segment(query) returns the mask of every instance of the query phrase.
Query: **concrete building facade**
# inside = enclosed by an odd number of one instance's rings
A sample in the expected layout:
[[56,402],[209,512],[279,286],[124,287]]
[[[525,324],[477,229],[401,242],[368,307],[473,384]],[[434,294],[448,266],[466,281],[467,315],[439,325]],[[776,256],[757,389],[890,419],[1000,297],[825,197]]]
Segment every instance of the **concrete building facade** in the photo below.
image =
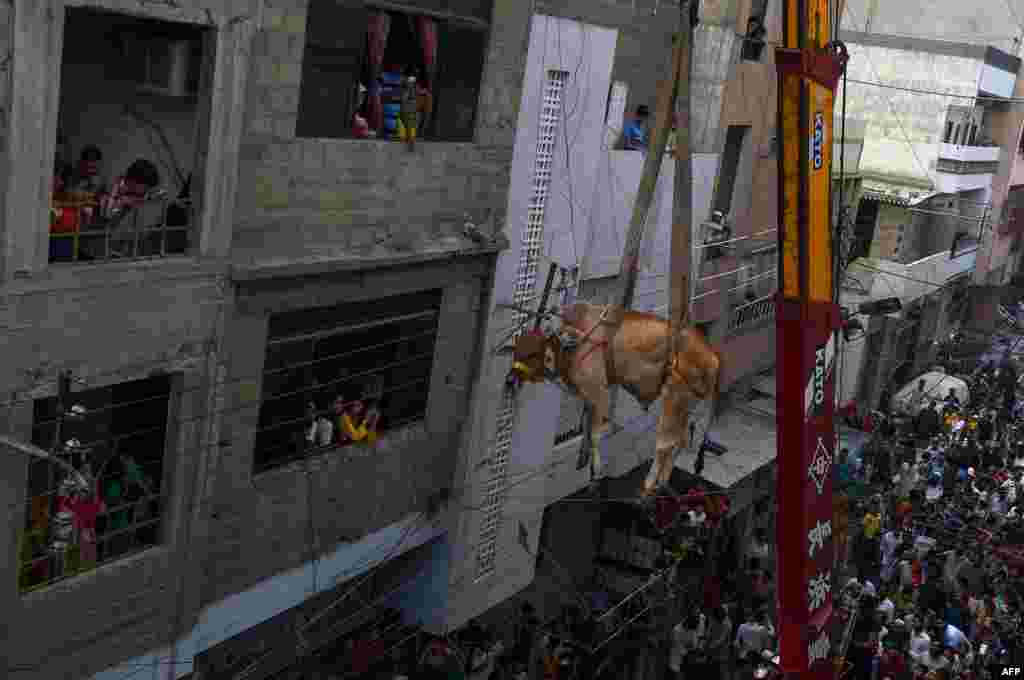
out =
[[848,90],[845,94],[848,115],[865,122],[863,153],[860,162],[862,194],[846,236],[851,243],[850,262],[843,283],[842,304],[855,314],[859,303],[883,298],[900,297],[904,311],[889,317],[861,320],[865,332],[848,339],[841,355],[843,380],[841,404],[859,403],[862,409],[875,408],[886,389],[930,367],[935,341],[966,320],[964,302],[967,283],[1003,282],[1011,265],[1008,255],[1013,240],[1012,228],[1005,226],[1005,206],[1011,188],[1020,130],[1024,120],[1020,108],[1012,103],[1019,90],[1020,59],[1016,55],[1020,37],[980,25],[1007,12],[1000,2],[986,5],[986,18],[980,23],[953,5],[920,7],[921,14],[936,17],[936,31],[928,35],[905,21],[915,10],[872,2],[846,3],[841,37],[849,46]]
[[[169,678],[241,672],[263,677],[294,665],[299,648],[294,623],[331,611],[340,618],[309,634],[322,646],[348,630],[353,578],[375,574],[362,598],[402,610],[410,623],[443,627],[454,479],[479,361],[507,197],[528,18],[519,2],[320,3],[315,0],[205,0],[144,4],[125,0],[20,0],[0,10],[3,69],[2,259],[5,430],[15,440],[67,455],[66,463],[96,482],[78,499],[66,486],[56,496],[46,464],[5,447],[1,478],[9,510],[3,533],[0,676],[27,678],[128,678],[145,670]],[[395,140],[357,138],[353,112],[368,27],[388,23],[395,27],[381,60],[419,63],[434,87],[434,124],[412,150]],[[376,445],[336,443],[332,435],[307,443],[310,401],[330,421],[337,398],[374,404],[383,416]],[[91,204],[88,146],[99,147],[108,186],[132,197]],[[436,48],[428,55],[398,17],[411,17]],[[71,371],[70,403],[54,404],[63,370]],[[102,416],[137,402],[153,402],[154,412]],[[132,442],[133,422],[153,421],[151,439]],[[79,403],[86,407],[54,432],[54,423]],[[125,214],[156,221],[129,229]],[[88,452],[72,451],[63,438],[77,438]],[[91,516],[82,502],[104,500]],[[324,36],[331,24],[348,32]]]

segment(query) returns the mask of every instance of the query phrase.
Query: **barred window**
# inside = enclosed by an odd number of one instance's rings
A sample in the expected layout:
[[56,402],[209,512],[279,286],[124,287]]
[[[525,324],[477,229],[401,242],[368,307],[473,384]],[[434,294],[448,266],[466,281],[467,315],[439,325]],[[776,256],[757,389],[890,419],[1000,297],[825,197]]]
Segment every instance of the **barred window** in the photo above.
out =
[[[63,417],[58,418],[58,398],[39,399],[34,403],[33,444],[55,455],[62,465],[35,458],[29,464],[26,522],[19,549],[19,587],[22,592],[40,588],[157,544],[160,540],[163,505],[164,456],[171,391],[171,378],[163,376],[74,393]],[[76,479],[88,482],[88,489],[75,483]]]
[[202,109],[201,72],[208,57],[209,31],[202,27],[134,17],[79,7],[67,8],[63,44],[57,137],[51,188],[49,235],[49,262],[105,261],[117,258],[156,258],[188,252],[195,218],[192,205],[193,171],[198,158],[200,126],[195,123]]
[[425,418],[442,294],[441,289],[422,293],[283,313],[271,317],[264,365],[262,399],[253,468],[258,472],[282,465],[313,452],[373,443],[377,435]]

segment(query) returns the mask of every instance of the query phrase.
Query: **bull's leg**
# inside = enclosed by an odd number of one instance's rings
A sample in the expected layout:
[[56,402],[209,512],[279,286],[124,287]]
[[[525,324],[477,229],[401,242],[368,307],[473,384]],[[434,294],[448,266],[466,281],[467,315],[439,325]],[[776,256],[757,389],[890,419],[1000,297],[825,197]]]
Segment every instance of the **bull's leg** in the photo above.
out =
[[609,393],[606,385],[594,398],[591,404],[591,463],[592,475],[595,479],[603,476],[604,463],[601,451],[602,443],[609,433]]
[[650,495],[659,487],[669,482],[674,466],[674,458],[677,451],[686,446],[687,442],[686,426],[688,415],[688,400],[676,390],[667,385],[662,392],[662,412],[658,419],[655,452],[651,467],[644,483],[644,495]]

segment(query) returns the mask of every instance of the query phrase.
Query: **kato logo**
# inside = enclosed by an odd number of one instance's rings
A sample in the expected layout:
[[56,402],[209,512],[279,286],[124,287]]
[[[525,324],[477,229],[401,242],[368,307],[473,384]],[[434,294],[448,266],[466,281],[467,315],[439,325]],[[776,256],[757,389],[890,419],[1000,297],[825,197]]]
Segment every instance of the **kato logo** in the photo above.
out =
[[811,144],[811,151],[813,170],[820,170],[823,166],[824,130],[824,117],[822,112],[817,112],[814,116],[814,121]]
[[834,336],[830,336],[827,342],[815,350],[815,358],[813,367],[805,388],[804,402],[805,408],[805,420],[823,415],[826,393],[826,384],[831,376],[834,365],[835,349]]

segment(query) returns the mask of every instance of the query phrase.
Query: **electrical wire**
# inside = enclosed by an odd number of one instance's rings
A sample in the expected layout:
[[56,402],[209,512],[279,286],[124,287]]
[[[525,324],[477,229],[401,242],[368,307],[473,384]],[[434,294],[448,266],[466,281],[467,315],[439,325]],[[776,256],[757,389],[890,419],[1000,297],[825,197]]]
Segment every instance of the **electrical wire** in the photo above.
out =
[[[421,515],[413,520],[403,533],[398,542],[389,548],[386,547],[350,566],[344,573],[351,573],[355,571],[362,571],[364,567],[373,563],[382,564],[387,562],[394,557],[411,535],[429,524],[423,521],[425,516]],[[113,666],[111,670],[130,669],[134,668],[136,674],[142,669],[151,669],[155,667],[175,665],[193,662],[198,654],[184,661],[170,657],[159,657],[153,661],[135,664],[129,663],[123,663]],[[47,667],[45,663],[33,665],[21,665],[8,667],[12,673],[20,673],[40,671]],[[375,572],[371,571],[328,607],[332,607],[349,596],[372,576]],[[361,608],[348,617],[353,617],[373,607],[376,603],[371,603]],[[263,656],[256,660],[256,664],[274,651],[270,650]],[[239,671],[242,675],[233,677],[246,677],[247,668]],[[135,675],[124,676],[125,680]]]

